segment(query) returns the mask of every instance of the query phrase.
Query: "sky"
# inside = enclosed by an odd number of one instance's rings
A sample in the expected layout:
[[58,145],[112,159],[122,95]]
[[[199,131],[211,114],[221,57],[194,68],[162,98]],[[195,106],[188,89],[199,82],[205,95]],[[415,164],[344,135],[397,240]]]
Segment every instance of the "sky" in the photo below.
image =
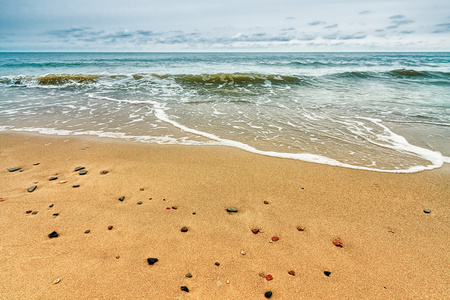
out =
[[446,0],[246,0],[215,1],[211,0],[70,0],[0,0],[0,51],[71,51],[190,52],[269,52],[365,51],[450,51],[450,1]]

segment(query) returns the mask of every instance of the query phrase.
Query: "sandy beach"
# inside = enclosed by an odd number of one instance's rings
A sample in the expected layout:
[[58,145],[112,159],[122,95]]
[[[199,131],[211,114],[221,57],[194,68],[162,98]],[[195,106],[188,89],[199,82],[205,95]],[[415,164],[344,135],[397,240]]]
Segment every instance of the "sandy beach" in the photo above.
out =
[[[450,298],[450,250],[450,168],[448,164],[439,169],[410,174],[398,174],[364,171],[269,157],[221,146],[170,146],[139,144],[87,137],[79,138],[0,133],[0,264],[1,268],[0,299],[265,299],[264,293],[272,291],[272,299],[444,299]],[[74,170],[79,166],[85,167],[85,176]],[[158,258],[157,262],[150,266],[147,258]],[[238,212],[226,212],[229,207],[236,207]],[[59,235],[55,239],[48,236],[54,231]],[[12,167],[21,167],[19,171],[9,172]],[[27,189],[35,185],[36,189],[30,193]],[[187,286],[189,292],[180,289]]]

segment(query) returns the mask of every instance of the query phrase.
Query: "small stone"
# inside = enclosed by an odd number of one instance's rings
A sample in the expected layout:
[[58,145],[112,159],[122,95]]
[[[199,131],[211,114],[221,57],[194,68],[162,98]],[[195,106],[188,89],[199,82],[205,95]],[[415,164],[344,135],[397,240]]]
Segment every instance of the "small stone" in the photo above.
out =
[[39,165],[41,163],[38,162],[36,163],[32,164],[34,165]]
[[53,176],[49,178],[49,181],[53,181],[58,179],[58,177],[54,176]]
[[306,229],[302,226],[297,226],[297,230],[299,231],[303,231]]
[[279,237],[275,236],[273,236],[272,238],[272,242],[273,240],[274,242],[279,240]]
[[267,205],[270,203],[268,201],[264,201],[264,204]]
[[295,276],[295,271],[291,270],[292,271],[288,271],[288,274],[294,276]]
[[60,281],[60,279],[58,278],[52,282],[54,283],[52,284],[58,284]]
[[83,175],[87,174],[87,170],[81,170],[79,173],[79,175]]
[[253,234],[257,234],[261,231],[258,229],[252,229],[251,232],[252,230]]
[[172,209],[177,210],[179,208],[176,206],[172,206]]
[[187,286],[181,286],[181,290],[185,292],[188,292],[189,294],[189,290]]
[[27,210],[26,213],[28,214],[32,213],[32,210]]
[[230,280],[226,280],[226,284],[230,284]]
[[191,213],[194,215],[196,215],[196,212]]
[[217,281],[215,282],[216,286],[220,287],[222,284],[222,282],[221,281]]
[[108,225],[108,230],[112,230],[113,228],[113,226],[111,224],[109,227]]
[[54,217],[59,216],[59,213],[54,213],[53,215]]
[[265,278],[266,275],[262,272],[258,274],[261,278]]
[[125,197],[126,196],[121,196],[121,198],[120,196],[118,200],[120,201],[124,201]]
[[88,234],[92,231],[91,230],[87,230],[83,233]]
[[184,227],[181,228],[181,232],[187,232],[188,230],[188,228],[184,226]]
[[237,208],[233,207],[230,207],[226,209],[227,212],[236,213],[238,212]]
[[30,193],[33,192],[37,187],[37,185],[34,185],[30,187],[26,190]]
[[243,249],[241,252],[240,250],[241,255],[246,255],[246,253]]
[[273,291],[268,291],[264,294],[265,298],[271,298],[273,293],[271,292]]
[[80,184],[77,184],[73,185],[73,188],[77,188],[80,187]]
[[142,203],[142,201],[137,202],[138,205],[141,205]]
[[343,246],[343,241],[342,243],[341,239],[337,238],[333,240],[333,244],[337,247],[342,248]]
[[266,280],[269,281],[273,280],[273,276],[270,274],[269,274],[265,276]]
[[144,188],[140,188],[140,191],[144,191],[145,189]]
[[217,266],[220,266],[220,263],[219,262],[215,262],[216,267]]
[[120,255],[118,255],[114,258],[119,259],[120,257]]
[[192,278],[193,277],[191,273],[187,273],[185,276],[185,277],[190,278]]
[[68,181],[62,180],[58,183],[63,184],[67,182]]
[[103,170],[99,173],[102,175],[108,174],[110,172],[106,170]]
[[48,208],[52,208],[54,205],[54,204],[52,204],[48,206],[50,207]]
[[152,200],[154,198],[150,197],[149,196],[149,200]]
[[424,209],[424,213],[428,214],[432,212],[431,211],[430,209]]
[[32,214],[35,215],[39,213],[37,211],[33,211]]
[[331,274],[331,272],[329,271],[324,271],[324,273],[328,278]]
[[7,200],[3,198],[0,198],[0,202],[3,202]]
[[8,168],[9,173],[10,172],[14,172],[23,169],[20,167],[11,167],[13,168]]
[[85,167],[81,166],[79,166],[75,168],[74,171],[79,171],[85,169]]
[[82,148],[80,149],[82,150],[86,150],[86,148],[84,147]]
[[54,231],[47,236],[50,238],[55,238],[59,236],[57,232],[55,231]]
[[170,207],[166,207],[166,210],[170,210],[171,208]]
[[158,259],[156,258],[148,258],[147,261],[149,265],[152,265],[156,263],[157,261],[158,263]]

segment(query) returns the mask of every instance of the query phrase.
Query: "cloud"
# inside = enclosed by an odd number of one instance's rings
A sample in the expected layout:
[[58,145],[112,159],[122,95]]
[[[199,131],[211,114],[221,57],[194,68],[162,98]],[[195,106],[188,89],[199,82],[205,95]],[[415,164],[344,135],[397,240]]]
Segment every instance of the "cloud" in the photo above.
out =
[[401,15],[395,15],[388,18],[392,20],[391,23],[390,21],[391,25],[384,28],[389,29],[395,29],[402,25],[404,25],[414,23],[414,21],[409,19],[405,19],[405,16]]
[[406,17],[403,15],[394,15],[388,18],[391,19],[402,19]]
[[372,12],[369,10],[365,10],[358,13],[360,15],[368,14]]
[[286,17],[286,20],[294,20],[297,18],[293,17],[289,16],[290,17]]
[[432,32],[435,33],[450,32],[450,23],[443,23],[439,24],[436,24],[435,27],[436,29]]
[[359,39],[363,39],[367,37],[367,35],[363,32],[359,32],[351,34],[342,34],[339,32],[336,32],[322,36],[323,39],[330,40],[344,40]]
[[405,34],[411,34],[415,32],[411,30],[402,30],[404,31],[400,31],[400,33]]
[[313,26],[321,25],[322,24],[326,24],[326,22],[320,21],[314,21],[309,23],[308,24],[308,25]]
[[333,28],[337,28],[338,26],[338,24],[332,24],[334,25],[330,25],[323,27],[327,29]]

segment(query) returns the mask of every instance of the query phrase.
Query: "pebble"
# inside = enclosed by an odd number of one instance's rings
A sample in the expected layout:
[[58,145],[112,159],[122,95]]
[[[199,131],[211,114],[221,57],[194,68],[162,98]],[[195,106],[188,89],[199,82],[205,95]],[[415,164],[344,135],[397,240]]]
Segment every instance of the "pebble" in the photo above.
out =
[[269,274],[265,276],[267,281],[269,281],[273,280],[273,276],[270,274]]
[[38,214],[38,211],[33,211],[32,214],[34,215]]
[[54,205],[54,204],[52,204],[48,206],[50,207],[48,208],[52,208]]
[[103,170],[99,173],[103,175],[110,173],[108,172],[110,171],[105,170]]
[[279,240],[279,237],[275,236],[273,236],[272,238],[272,242],[273,240],[274,242]]
[[53,284],[57,284],[61,281],[58,277],[57,279],[53,281]]
[[217,266],[220,266],[220,263],[219,262],[215,262],[216,267]]
[[59,213],[54,213],[53,216],[55,216],[55,217],[59,215]]
[[30,187],[26,190],[31,193],[32,192],[37,188],[37,185],[34,185]]
[[81,170],[80,172],[79,170],[79,175],[83,175],[87,174],[87,170]]
[[331,274],[331,272],[329,271],[324,271],[324,273],[328,278]]
[[108,225],[108,230],[112,230],[113,228],[113,226],[111,224],[109,227]]
[[185,276],[185,277],[190,278],[194,277],[193,276],[191,273],[187,273]]
[[118,255],[114,258],[119,259],[120,257],[120,255]]
[[226,283],[229,284],[230,284],[230,280],[226,280]]
[[68,181],[62,180],[58,183],[63,184],[67,182]]
[[39,165],[41,163],[38,162],[36,163],[32,164],[34,165]]
[[75,184],[74,186],[73,184],[73,188],[77,188],[81,186],[79,184]]
[[241,252],[240,250],[241,255],[246,255],[246,253],[243,249]]
[[120,196],[118,200],[120,201],[124,201],[125,197],[126,196],[121,196],[121,198]]
[[181,232],[187,232],[188,230],[188,228],[184,226],[184,227],[181,228]]
[[271,292],[273,291],[268,291],[264,294],[265,298],[271,298],[273,293]]
[[230,207],[225,210],[228,212],[237,213],[238,212],[237,208],[233,207]]
[[222,284],[222,282],[221,281],[217,281],[215,282],[216,286],[220,287]]
[[301,226],[297,226],[297,230],[300,231],[304,231],[305,229],[305,228]]
[[337,247],[342,248],[343,246],[343,241],[342,243],[341,239],[337,238],[333,240],[333,244]]
[[252,229],[251,232],[252,230],[253,234],[257,234],[261,231],[258,229]]
[[79,166],[75,168],[74,171],[79,171],[85,169],[85,167],[81,166]]
[[181,290],[185,292],[188,292],[189,294],[189,290],[187,286],[181,286]]
[[295,271],[291,270],[292,271],[288,271],[288,274],[294,276],[295,276]]
[[142,203],[142,201],[137,202],[138,205],[141,205]]
[[2,198],[0,198],[0,202],[6,201],[6,199]]
[[157,261],[158,263],[158,259],[156,258],[148,258],[147,261],[149,265],[152,265],[156,263]]
[[258,274],[260,277],[264,278],[266,275],[262,272]]
[[428,214],[432,212],[431,211],[430,209],[424,209],[424,213]]
[[264,204],[268,205],[270,203],[268,201],[264,201]]
[[32,213],[32,210],[27,210],[26,213],[28,214]]
[[177,210],[179,208],[176,206],[172,206],[172,209]]
[[57,180],[59,178],[55,176],[53,176],[49,178],[49,181]]
[[144,191],[145,189],[144,188],[140,188],[140,191]]
[[84,147],[82,148],[80,149],[82,150],[86,150],[86,148]]
[[191,213],[194,215],[196,215],[196,212]]
[[87,230],[83,233],[88,234],[92,231],[91,230]]
[[10,172],[14,172],[23,169],[20,167],[11,167],[13,168],[8,168],[9,173]]
[[55,238],[59,236],[57,232],[55,231],[54,231],[47,236],[50,238]]

